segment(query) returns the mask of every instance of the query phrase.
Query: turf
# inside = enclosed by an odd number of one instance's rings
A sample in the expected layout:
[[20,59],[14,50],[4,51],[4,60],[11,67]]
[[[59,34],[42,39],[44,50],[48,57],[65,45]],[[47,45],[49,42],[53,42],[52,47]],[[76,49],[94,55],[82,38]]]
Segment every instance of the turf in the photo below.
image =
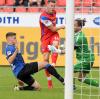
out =
[[[61,86],[61,83],[57,81],[54,77],[52,77],[53,79],[54,88],[50,90],[47,87],[47,81],[44,75],[44,71],[40,71],[40,72],[34,75],[34,78],[41,84],[42,90],[38,92],[32,91],[14,91],[13,89],[15,84],[16,86],[17,82],[11,71],[12,70],[8,67],[0,67],[0,99],[64,99],[64,88],[62,84]],[[95,87],[88,86],[88,85],[80,83],[77,79],[76,82],[76,87],[77,87],[75,91],[74,92],[74,99],[100,99],[100,89]],[[99,78],[99,73],[98,69],[93,69],[90,75],[89,76],[98,80]],[[63,76],[64,76],[64,68],[57,68],[58,72]]]
[[[75,91],[74,92],[74,99],[100,99],[100,88],[98,87],[99,88],[91,86],[86,84],[80,83],[77,79],[76,81],[76,87],[77,87]],[[99,81],[100,79],[100,70],[97,68],[93,69],[91,71],[87,76],[95,80]],[[77,76],[78,75],[74,76],[77,77]]]
[[[40,72],[34,75],[34,78],[40,83],[42,88],[41,91],[37,92],[33,91],[14,91],[13,89],[14,85],[18,84],[17,83],[16,80],[11,71],[10,68],[6,67],[0,67],[0,99],[64,99],[64,89],[63,85],[59,82],[53,77],[52,76],[54,84],[54,88],[50,90],[47,87],[47,81],[44,75],[44,71],[40,71]],[[63,75],[64,75],[64,69],[62,68],[58,68],[59,73]]]

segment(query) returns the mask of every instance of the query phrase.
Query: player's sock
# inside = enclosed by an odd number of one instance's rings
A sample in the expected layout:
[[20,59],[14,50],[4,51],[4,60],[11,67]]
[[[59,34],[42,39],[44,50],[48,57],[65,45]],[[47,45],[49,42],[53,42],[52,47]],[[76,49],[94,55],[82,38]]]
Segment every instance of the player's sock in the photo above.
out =
[[99,87],[99,81],[86,77],[82,82],[87,84],[90,85],[94,86]]
[[52,65],[53,63],[55,65],[57,60],[58,54],[59,53],[52,53],[51,57],[52,61]]
[[45,72],[47,77],[48,83],[48,87],[49,89],[53,88],[53,86],[51,76],[49,72],[45,69]]
[[75,77],[73,80],[73,90],[76,90],[75,81]]
[[62,84],[64,84],[64,80],[58,73],[54,67],[49,64],[48,65],[47,63],[46,68],[50,74],[57,78]]
[[22,87],[19,87],[19,90],[35,90],[34,87],[30,86],[26,86]]

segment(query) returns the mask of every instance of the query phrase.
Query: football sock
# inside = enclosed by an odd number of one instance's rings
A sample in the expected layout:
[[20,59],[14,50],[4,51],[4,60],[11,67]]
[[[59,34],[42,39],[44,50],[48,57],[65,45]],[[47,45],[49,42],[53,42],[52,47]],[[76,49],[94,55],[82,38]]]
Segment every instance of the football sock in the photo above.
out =
[[34,87],[30,86],[26,86],[22,87],[19,87],[20,90],[35,90]]
[[49,89],[53,87],[51,75],[45,68],[45,73],[47,77],[48,83],[48,87]]
[[73,80],[73,90],[77,89],[76,88],[75,83],[75,77]]
[[54,67],[49,64],[46,66],[46,68],[50,74],[57,78],[60,82],[64,84],[64,80],[58,73]]

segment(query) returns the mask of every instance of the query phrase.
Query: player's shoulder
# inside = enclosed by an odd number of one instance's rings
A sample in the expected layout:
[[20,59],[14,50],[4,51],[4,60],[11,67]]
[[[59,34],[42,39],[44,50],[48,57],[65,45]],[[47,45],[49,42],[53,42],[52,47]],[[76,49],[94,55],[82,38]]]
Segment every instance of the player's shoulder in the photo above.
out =
[[48,19],[48,16],[45,11],[41,14],[40,18],[46,20]]
[[6,51],[9,50],[14,50],[15,48],[15,46],[13,45],[8,45],[7,43],[6,47]]
[[82,31],[81,30],[80,35],[81,37],[85,37],[85,33]]

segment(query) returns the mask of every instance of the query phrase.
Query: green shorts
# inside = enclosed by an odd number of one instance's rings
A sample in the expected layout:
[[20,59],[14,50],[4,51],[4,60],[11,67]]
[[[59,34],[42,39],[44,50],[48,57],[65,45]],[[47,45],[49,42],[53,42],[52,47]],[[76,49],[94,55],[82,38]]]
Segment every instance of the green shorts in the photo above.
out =
[[93,66],[94,62],[90,62],[86,61],[88,62],[84,61],[85,62],[79,61],[78,63],[74,65],[74,73],[79,72],[89,73],[91,69]]

